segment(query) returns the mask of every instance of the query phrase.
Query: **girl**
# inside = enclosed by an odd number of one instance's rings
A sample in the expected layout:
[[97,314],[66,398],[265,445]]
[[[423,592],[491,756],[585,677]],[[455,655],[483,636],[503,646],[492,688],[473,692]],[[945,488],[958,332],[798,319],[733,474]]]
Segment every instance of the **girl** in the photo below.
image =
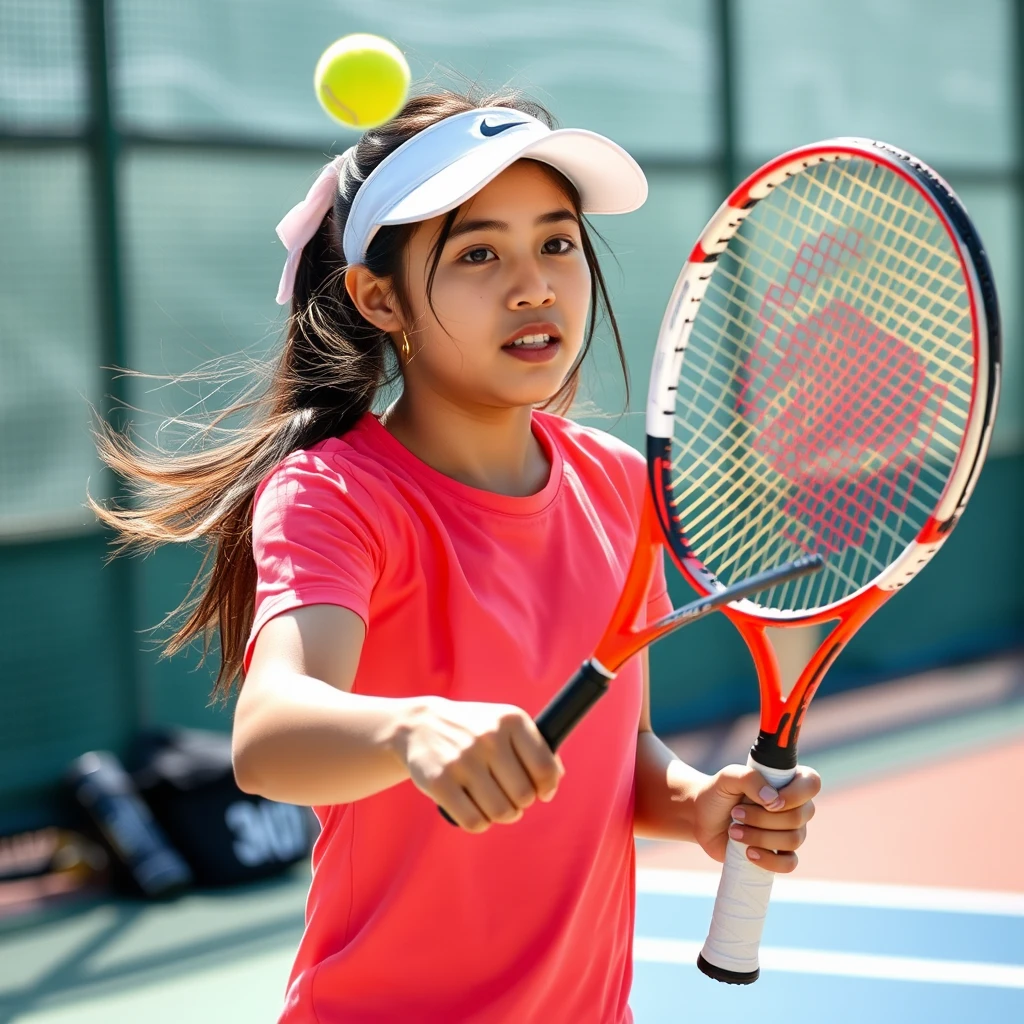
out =
[[[554,131],[544,109],[512,98],[474,99],[447,94],[421,96],[331,164],[278,229],[289,250],[278,301],[292,303],[284,348],[267,392],[244,407],[254,411],[238,438],[183,461],[154,462],[107,429],[101,446],[107,461],[151,496],[143,511],[99,510],[129,544],[207,537],[215,557],[199,603],[168,648],[219,626],[222,659],[215,692],[222,696],[244,674],[233,725],[234,771],[243,790],[314,808],[320,821],[306,921],[280,1021],[296,1024],[414,1021],[620,1024],[629,1020],[635,836],[693,841],[721,862],[728,829],[748,846],[748,855],[775,872],[792,870],[819,783],[806,769],[780,794],[749,769],[733,766],[709,778],[679,761],[651,731],[646,656],[636,657],[562,749],[565,763],[548,749],[531,720],[591,649],[611,613],[630,559],[645,485],[645,461],[623,442],[565,419],[602,308],[625,368],[622,346],[582,214],[630,212],[644,202],[647,184],[637,164],[613,142],[587,131]],[[381,388],[401,377],[402,393],[381,415],[370,411]],[[652,584],[649,615],[670,610],[663,569]],[[439,803],[462,828],[442,821]]]

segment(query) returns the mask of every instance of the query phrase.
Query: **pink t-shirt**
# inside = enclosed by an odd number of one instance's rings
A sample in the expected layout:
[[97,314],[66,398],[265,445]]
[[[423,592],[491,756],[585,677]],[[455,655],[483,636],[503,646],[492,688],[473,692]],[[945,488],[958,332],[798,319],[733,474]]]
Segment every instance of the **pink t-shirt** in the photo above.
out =
[[[535,716],[592,651],[614,609],[632,553],[646,482],[646,463],[636,451],[609,435],[536,411],[532,429],[552,461],[549,482],[535,495],[512,498],[463,485],[422,463],[367,413],[349,433],[292,455],[263,482],[254,499],[253,545],[258,574],[255,620],[246,653],[247,668],[256,635],[269,618],[299,606],[326,603],[349,607],[368,625],[353,691],[387,697],[433,694],[452,699],[514,703]],[[365,1024],[412,1020],[419,1024],[561,1022],[628,1023],[634,908],[633,778],[642,686],[641,661],[634,657],[559,751],[567,770],[554,801],[532,807],[520,822],[473,836],[444,823],[435,805],[408,781],[357,803],[315,808],[323,828],[315,847],[306,925],[289,982],[282,1022],[289,1024]],[[659,563],[647,611],[652,617],[669,611],[663,568]]]

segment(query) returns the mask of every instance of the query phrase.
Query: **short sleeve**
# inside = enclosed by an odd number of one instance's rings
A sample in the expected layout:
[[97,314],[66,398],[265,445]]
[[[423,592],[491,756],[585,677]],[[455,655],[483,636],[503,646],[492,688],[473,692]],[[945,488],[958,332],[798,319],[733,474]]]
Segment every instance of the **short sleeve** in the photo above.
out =
[[254,618],[244,656],[244,668],[247,672],[256,636],[268,620],[291,609],[316,604],[333,604],[353,610],[368,626],[370,597],[381,570],[384,548],[375,523],[379,521],[373,500],[341,459],[322,457],[311,451],[293,454],[267,477],[257,491],[253,502],[252,547],[257,573]]

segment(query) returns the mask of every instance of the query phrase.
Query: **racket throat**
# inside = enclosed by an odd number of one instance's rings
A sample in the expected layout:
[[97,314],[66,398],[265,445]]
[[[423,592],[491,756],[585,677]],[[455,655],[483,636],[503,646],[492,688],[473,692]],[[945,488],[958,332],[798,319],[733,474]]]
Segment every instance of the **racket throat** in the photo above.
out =
[[[781,771],[794,770],[797,765],[797,748],[796,739],[798,722],[790,729],[789,715],[787,711],[781,718],[778,729],[771,733],[761,729],[750,753],[751,758],[759,765]],[[780,742],[780,738],[784,733],[788,734],[785,746]]]

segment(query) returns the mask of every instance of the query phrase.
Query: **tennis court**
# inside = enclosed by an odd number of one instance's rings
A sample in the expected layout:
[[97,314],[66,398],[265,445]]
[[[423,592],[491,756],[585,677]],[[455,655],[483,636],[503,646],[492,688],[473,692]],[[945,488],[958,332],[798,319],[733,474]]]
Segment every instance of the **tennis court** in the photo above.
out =
[[1024,895],[818,882],[780,884],[774,898],[762,946],[762,977],[755,986],[734,989],[706,983],[692,965],[701,945],[713,899],[705,892],[706,876],[667,872],[640,876],[633,1005],[638,1022],[653,1024],[678,1020],[682,1004],[695,1019],[736,1020],[755,1015],[760,1019],[816,1024],[824,1019],[841,1024],[863,1020],[869,1015],[879,1022],[1017,1019],[1024,1008]]
[[[693,965],[709,920],[717,878],[694,847],[663,844],[640,844],[633,1006],[638,1024],[698,1019],[804,1022],[889,1022],[1019,1019],[1024,1011],[1024,866],[1010,845],[1000,807],[1024,779],[1024,661],[1018,657],[935,672],[864,691],[822,697],[807,741],[826,784],[799,875],[778,880],[764,938],[761,980],[749,988],[722,987],[702,977]],[[273,1021],[301,925],[306,876],[301,870],[281,882],[218,894],[195,894],[165,906],[120,902],[97,904],[0,936],[0,1020],[30,1024],[112,1024],[218,1020]],[[729,753],[744,731],[742,722],[722,733],[704,731],[675,739],[699,764]],[[883,838],[874,851],[851,851],[843,830],[869,812],[884,816]],[[896,728],[878,725],[882,693],[890,711],[899,706]],[[941,809],[956,807],[957,828],[951,831]]]
[[[1018,513],[1024,505],[1024,0],[820,3],[815,0],[648,0],[629,5],[537,0],[487,7],[474,0],[315,0],[301,5],[233,0],[0,0],[0,729],[0,842],[68,823],[66,767],[88,750],[127,753],[143,731],[166,726],[227,733],[232,713],[209,702],[215,658],[200,668],[198,644],[161,659],[164,617],[184,599],[203,554],[193,543],[165,544],[149,557],[107,560],[111,536],[83,502],[131,497],[96,454],[90,408],[132,430],[143,444],[187,451],[196,421],[227,407],[281,350],[286,311],[275,301],[286,251],[274,229],[330,159],[358,141],[359,133],[325,115],[312,84],[317,57],[342,34],[372,32],[395,42],[409,61],[416,89],[514,88],[550,107],[561,125],[605,134],[635,157],[650,189],[647,203],[625,217],[599,218],[600,255],[633,384],[628,404],[609,318],[599,318],[574,418],[647,450],[644,392],[667,301],[695,239],[726,245],[720,221],[706,239],[701,228],[745,177],[786,151],[839,137],[884,140],[920,157],[954,187],[983,241],[1001,306],[1003,363],[990,451],[967,513],[926,574],[864,625],[839,657],[802,725],[800,760],[819,769],[825,783],[795,877],[778,880],[762,946],[762,979],[747,989],[714,984],[694,966],[712,915],[718,868],[694,845],[639,842],[633,1007],[638,1024],[706,1020],[779,1023],[1024,1021],[1024,869],[1017,809],[1024,786],[1024,554]],[[0,1024],[274,1023],[302,928],[308,867],[268,881],[156,903],[94,895],[21,915],[0,905]],[[651,647],[651,704],[657,731],[686,761],[708,772],[744,760],[760,725],[750,653],[725,615],[713,615]],[[826,440],[818,460],[835,460],[828,415],[836,405],[869,410],[834,372],[827,403],[805,402],[787,434],[752,431],[756,402],[690,392],[665,375],[661,397],[724,426],[710,447],[695,426],[683,481],[703,502],[698,539],[711,543],[743,511],[756,531],[730,555],[768,557],[786,530],[745,497],[730,514],[738,436],[755,436],[749,466],[793,464],[804,435]],[[693,265],[705,313],[725,312],[688,344],[687,371],[736,344],[735,323],[806,326],[836,322],[839,295],[801,264],[837,250],[845,261],[863,252],[854,236],[835,231],[841,208],[822,204],[827,223],[768,231],[793,251],[763,249],[793,296],[823,296],[804,313],[751,289],[753,265],[721,259]],[[787,680],[806,666],[817,627],[770,630]],[[929,389],[911,387],[897,404],[910,434],[934,422]],[[774,391],[746,379],[763,360],[759,341],[746,359],[727,358],[728,376],[770,407]],[[890,307],[912,337],[934,310],[903,311],[910,298],[888,270]],[[821,365],[871,367],[874,349],[833,343]],[[914,376],[905,353],[872,379],[877,393]],[[890,458],[858,418],[850,452]],[[709,450],[723,454],[717,492],[697,462]],[[875,472],[855,501],[882,499],[891,486]],[[820,179],[787,172],[827,195],[838,187],[823,161]],[[677,606],[695,595],[670,566],[671,596]],[[878,280],[858,273],[869,307],[880,310]],[[943,393],[969,376],[943,365],[936,377]],[[878,245],[907,221],[890,204]],[[865,318],[849,316],[838,333],[864,338]],[[962,387],[965,409],[994,391]],[[717,388],[725,379],[707,370],[688,379]],[[514,595],[534,623],[548,623],[520,593]],[[761,178],[776,198],[790,188]],[[848,542],[862,531],[845,515]]]

